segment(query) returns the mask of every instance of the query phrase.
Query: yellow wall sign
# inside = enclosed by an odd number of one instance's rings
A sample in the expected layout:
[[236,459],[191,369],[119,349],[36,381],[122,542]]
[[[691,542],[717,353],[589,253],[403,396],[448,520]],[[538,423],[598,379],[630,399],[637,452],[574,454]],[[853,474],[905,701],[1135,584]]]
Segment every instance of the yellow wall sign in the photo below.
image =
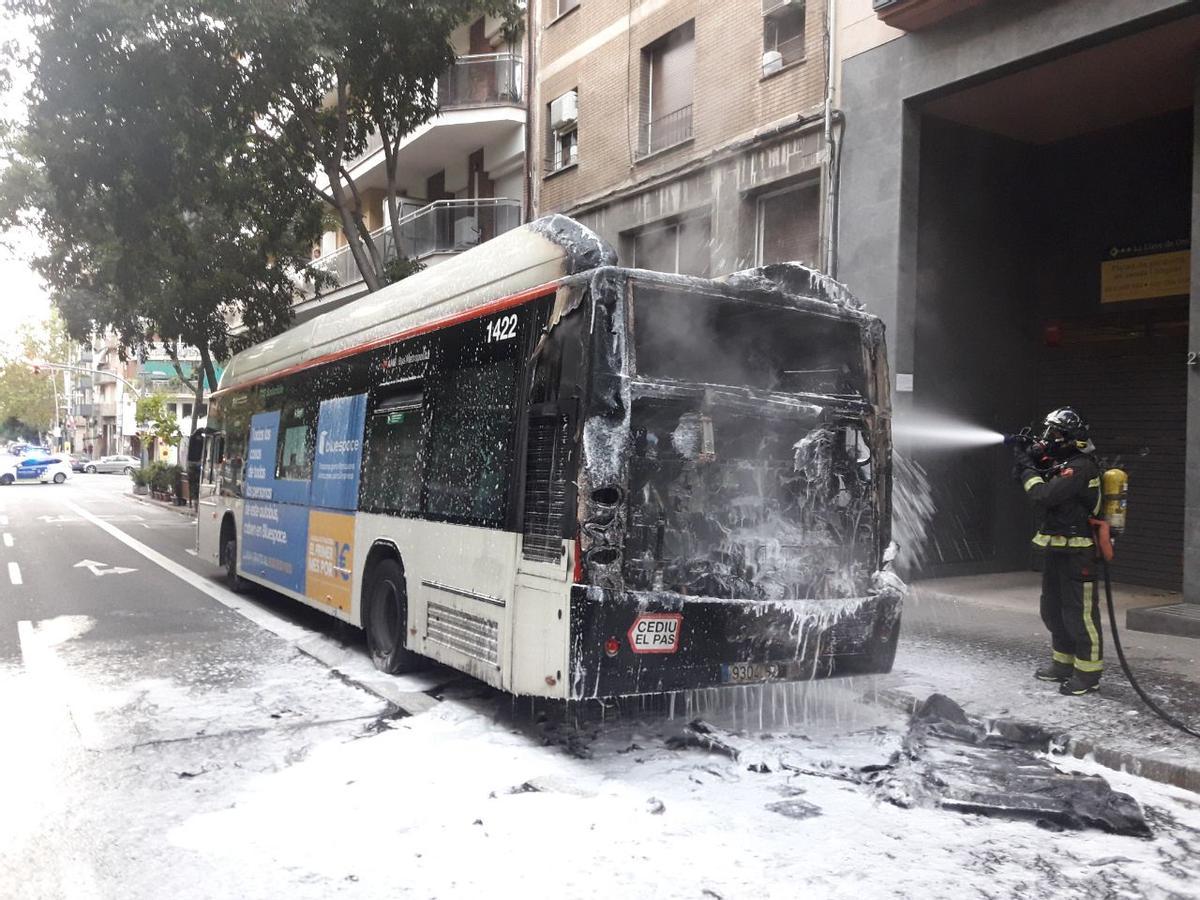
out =
[[[1190,249],[1165,252],[1156,252],[1106,259],[1101,266],[1101,303],[1109,303],[1187,295],[1190,289]],[[1109,254],[1116,256],[1119,252],[1115,247]]]
[[349,612],[351,605],[351,581],[353,561],[353,541],[354,515],[311,510],[309,514],[309,522],[306,560],[307,576],[305,593],[311,600]]

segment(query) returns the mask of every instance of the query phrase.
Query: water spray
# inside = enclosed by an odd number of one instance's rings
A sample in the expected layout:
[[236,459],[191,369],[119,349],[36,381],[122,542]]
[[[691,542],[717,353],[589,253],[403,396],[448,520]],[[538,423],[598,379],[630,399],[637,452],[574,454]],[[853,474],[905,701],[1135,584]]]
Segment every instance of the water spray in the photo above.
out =
[[1006,436],[1002,433],[941,415],[925,413],[906,413],[893,421],[893,435],[897,440],[910,447],[968,448],[998,445],[1005,442]]

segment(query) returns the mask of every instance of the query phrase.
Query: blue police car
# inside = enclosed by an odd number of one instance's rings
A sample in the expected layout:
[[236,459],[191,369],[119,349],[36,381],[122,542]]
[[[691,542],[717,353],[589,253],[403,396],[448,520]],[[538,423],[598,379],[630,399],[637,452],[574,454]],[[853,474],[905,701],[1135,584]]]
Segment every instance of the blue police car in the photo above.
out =
[[72,474],[70,463],[59,457],[36,455],[31,455],[21,459],[0,462],[0,485],[8,485],[24,482],[37,482],[63,484]]

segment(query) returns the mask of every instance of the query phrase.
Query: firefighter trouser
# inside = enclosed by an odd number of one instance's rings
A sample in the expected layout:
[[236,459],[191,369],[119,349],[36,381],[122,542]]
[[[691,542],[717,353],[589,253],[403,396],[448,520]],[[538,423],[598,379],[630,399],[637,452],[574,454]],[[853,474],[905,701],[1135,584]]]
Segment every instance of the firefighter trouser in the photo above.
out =
[[1054,661],[1071,664],[1080,671],[1092,673],[1101,671],[1103,655],[1101,621],[1096,586],[1096,566],[1090,551],[1050,550],[1045,555],[1041,600],[1041,618],[1050,632]]

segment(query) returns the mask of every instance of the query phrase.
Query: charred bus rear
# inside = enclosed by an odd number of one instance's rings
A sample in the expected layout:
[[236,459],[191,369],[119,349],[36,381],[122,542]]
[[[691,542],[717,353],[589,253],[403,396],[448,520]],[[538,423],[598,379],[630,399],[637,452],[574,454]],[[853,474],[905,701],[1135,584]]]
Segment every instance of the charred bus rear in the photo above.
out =
[[582,419],[578,508],[581,582],[572,589],[572,692],[576,698],[672,691],[722,684],[807,679],[889,670],[894,656],[903,586],[885,567],[890,538],[890,415],[883,329],[834,283],[801,266],[781,265],[716,281],[635,271],[603,270],[591,277],[590,369]]

